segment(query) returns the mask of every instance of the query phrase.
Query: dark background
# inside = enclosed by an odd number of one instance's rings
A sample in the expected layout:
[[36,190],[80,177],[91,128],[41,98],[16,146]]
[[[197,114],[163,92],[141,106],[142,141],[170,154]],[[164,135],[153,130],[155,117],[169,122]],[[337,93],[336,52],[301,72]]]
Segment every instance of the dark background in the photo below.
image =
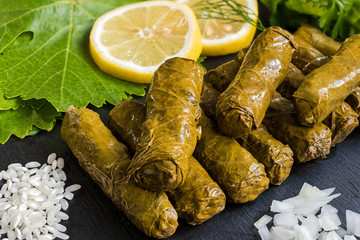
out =
[[[345,210],[348,209],[359,212],[360,208],[359,190],[360,182],[359,174],[360,166],[360,129],[358,128],[342,143],[331,149],[330,155],[325,159],[320,159],[299,165],[295,164],[289,178],[280,186],[271,186],[254,201],[246,204],[234,204],[228,203],[224,211],[199,226],[190,226],[184,220],[179,220],[179,226],[175,234],[168,240],[189,239],[200,239],[204,240],[223,239],[259,239],[253,223],[265,214],[270,214],[269,207],[274,199],[280,200],[297,195],[304,181],[321,189],[336,187],[335,191],[343,195],[329,203],[339,209],[339,215],[342,221],[342,226],[345,227]],[[60,134],[61,121],[58,121],[54,129],[50,132],[41,132],[37,135],[20,140],[13,137],[5,144],[0,146],[0,170],[5,170],[10,163],[19,162],[24,164],[30,161],[37,161],[45,163],[49,154],[54,152],[65,159],[65,171],[68,178],[66,185],[77,183],[81,184],[81,190],[75,192],[75,196],[66,212],[70,216],[69,220],[61,222],[68,228],[67,233],[71,239],[78,240],[149,239],[128,220],[124,214],[115,208],[111,201],[107,199],[100,189],[82,169],[68,147],[61,141]],[[211,69],[234,57],[234,55],[207,59],[204,64],[207,69]],[[100,109],[91,108],[101,114],[102,121],[106,121],[107,115],[113,106],[106,105]],[[263,6],[259,5],[263,19],[266,19]],[[138,99],[144,102],[144,97]]]

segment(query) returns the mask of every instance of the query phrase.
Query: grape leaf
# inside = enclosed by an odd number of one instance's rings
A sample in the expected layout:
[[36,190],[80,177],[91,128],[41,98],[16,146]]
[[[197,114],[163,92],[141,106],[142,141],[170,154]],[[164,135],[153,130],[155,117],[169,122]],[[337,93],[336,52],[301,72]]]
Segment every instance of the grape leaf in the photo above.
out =
[[5,97],[4,92],[0,90],[0,110],[6,110],[13,109],[13,110],[18,108],[20,106],[24,106],[25,104],[25,102],[20,98],[19,97],[15,98],[11,98],[9,99]]
[[15,110],[0,110],[0,143],[5,143],[13,133],[16,137],[22,138],[30,134],[30,135],[35,133],[36,128],[49,131],[54,127],[56,121],[56,117],[61,116],[61,113],[57,111],[50,103],[47,102],[38,110],[33,109],[31,105],[20,106]]
[[[89,52],[89,34],[94,21],[102,14],[121,5],[139,1],[137,0],[111,0],[107,1],[85,0],[0,0],[0,86],[7,98],[20,97],[24,100],[33,99],[45,99],[53,105],[58,111],[65,111],[70,104],[76,107],[86,106],[90,103],[98,107],[102,106],[106,101],[112,104],[116,104],[123,98],[128,98],[130,94],[145,95],[144,85],[131,83],[114,78],[102,72],[94,63]],[[19,109],[24,113],[24,109]]]

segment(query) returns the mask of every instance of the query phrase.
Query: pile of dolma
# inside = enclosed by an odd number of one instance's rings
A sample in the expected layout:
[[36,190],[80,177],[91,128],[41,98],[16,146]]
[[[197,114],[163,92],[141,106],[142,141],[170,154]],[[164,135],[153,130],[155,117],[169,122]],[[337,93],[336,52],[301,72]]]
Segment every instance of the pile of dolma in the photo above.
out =
[[143,133],[129,168],[128,172],[134,181],[142,187],[152,191],[172,191],[185,181],[186,176],[188,169],[188,161],[194,150],[200,133],[197,127],[197,122],[200,116],[200,109],[199,104],[202,87],[204,71],[196,62],[188,59],[180,58],[173,58],[165,61],[155,72],[150,84],[146,99],[146,118],[142,126]]
[[127,147],[116,139],[111,132],[102,122],[98,114],[86,108],[81,108],[75,109],[70,107],[66,113],[61,128],[61,136],[63,140],[69,147],[78,160],[81,166],[91,177],[120,210],[122,210],[132,223],[147,235],[156,238],[165,238],[171,236],[177,228],[178,224],[177,220],[178,216],[175,209],[164,192],[154,192],[148,191],[127,180],[126,173],[131,161]]
[[108,129],[101,121],[97,114],[86,108],[68,108],[61,129],[61,136],[78,159],[80,164],[118,208],[142,231],[150,237],[165,238],[172,235],[178,226],[177,217],[183,218],[191,225],[201,224],[222,211],[226,202],[244,203],[255,199],[272,184],[280,185],[289,177],[294,161],[302,163],[318,158],[324,158],[329,154],[331,147],[343,141],[359,124],[360,100],[360,35],[355,35],[340,43],[333,40],[312,26],[303,25],[293,34],[278,27],[270,27],[258,36],[250,46],[240,51],[235,59],[209,71],[205,79],[203,69],[194,61],[183,58],[175,58],[165,61],[155,73],[150,85],[145,105],[133,100],[124,100],[117,104],[110,113],[107,121]]
[[[214,182],[206,171],[194,157],[190,157],[188,171],[185,181],[176,189],[168,192],[169,197],[172,201],[177,212],[180,218],[184,218],[189,224],[196,225],[201,223],[209,219],[223,210],[225,206],[226,198],[222,190],[216,182]],[[134,100],[123,100],[114,107],[109,114],[108,119],[108,127],[113,133],[121,139],[127,139],[123,141],[130,147],[132,152],[135,152],[138,145],[141,134],[142,134],[140,126],[145,121],[146,109],[146,105]]]
[[216,107],[216,119],[220,130],[225,134],[231,137],[236,138],[242,137],[254,129],[260,126],[271,100],[272,95],[285,76],[288,66],[291,61],[293,54],[297,48],[297,44],[290,33],[278,27],[269,27],[257,36],[247,52],[236,76],[219,98]]

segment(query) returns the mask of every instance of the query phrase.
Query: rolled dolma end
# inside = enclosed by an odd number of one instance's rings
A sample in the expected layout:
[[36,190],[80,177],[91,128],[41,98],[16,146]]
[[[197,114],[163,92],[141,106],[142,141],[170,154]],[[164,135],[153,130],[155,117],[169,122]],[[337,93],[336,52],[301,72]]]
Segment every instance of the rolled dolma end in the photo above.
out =
[[279,185],[289,176],[294,162],[293,157],[293,153],[291,149],[288,145],[285,145],[276,139],[270,134],[265,126],[262,123],[259,128],[250,132],[247,139],[237,139],[239,143],[255,157],[260,163],[264,164],[266,172],[270,180],[270,184]]
[[325,34],[319,29],[315,27],[308,24],[303,24],[302,26],[298,28],[294,34],[295,35],[301,36],[302,38],[313,46],[325,55],[327,56],[331,56],[336,54],[341,45],[341,43],[328,36]]
[[202,68],[193,60],[177,57],[165,61],[155,72],[150,85],[146,100],[146,120],[142,125],[143,134],[140,140],[139,145],[128,170],[130,176],[143,188],[153,191],[169,191],[173,190],[181,184],[185,179],[188,169],[188,161],[195,148],[200,132],[197,128],[197,122],[200,115],[200,109],[199,104],[204,72]]
[[216,115],[216,104],[221,93],[213,87],[210,83],[204,82],[203,84],[203,88],[201,93],[200,102],[200,106],[207,116],[211,118],[211,119],[215,119]]
[[226,201],[226,197],[224,193],[217,183],[211,178],[207,172],[195,158],[191,157],[189,160],[189,171],[187,176],[185,182],[176,189],[167,193],[174,203],[175,208],[178,213],[180,218],[184,218],[190,225],[197,225],[206,221],[222,211],[225,207]]
[[131,222],[147,235],[158,239],[166,238],[174,234],[178,226],[178,215],[175,209],[164,192],[152,192],[141,188],[135,184],[128,181],[120,181],[119,183],[115,184],[113,201],[117,207],[123,210]]
[[259,34],[250,47],[240,68],[235,78],[225,91],[220,96],[216,108],[216,119],[220,130],[226,135],[234,138],[238,138],[245,135],[253,129],[259,126],[265,115],[266,110],[269,106],[272,95],[284,78],[293,54],[297,47],[297,45],[293,39],[292,35],[279,27],[270,27]]
[[201,139],[199,140],[195,150],[194,155],[204,167],[212,178],[217,182],[224,191],[229,202],[244,203],[255,199],[264,191],[269,187],[269,180],[267,176],[263,165],[260,163],[234,139],[225,136],[218,132],[215,126],[209,118],[208,118],[202,113],[199,124],[203,131]]
[[168,199],[167,195],[163,192],[156,193],[145,190],[126,180],[126,172],[131,160],[127,149],[125,145],[117,141],[108,128],[101,121],[98,114],[86,108],[72,108],[67,109],[61,128],[61,136],[63,140],[69,147],[78,160],[80,165],[91,177],[99,186],[102,190],[113,202],[128,218],[134,225],[150,237],[161,238],[165,238],[170,236],[175,232],[178,225],[176,211]]
[[[79,161],[79,164],[85,169],[98,185],[102,186],[105,193],[111,198],[113,193],[113,186],[112,182],[120,179],[125,178],[127,168],[131,161],[127,147],[116,139],[111,132],[102,122],[98,114],[90,109],[84,108],[72,108],[74,107],[68,109],[62,122],[61,129],[61,138],[68,146]],[[116,172],[116,178],[112,177]]]
[[301,70],[291,63],[290,63],[284,79],[282,83],[278,86],[277,91],[284,97],[290,100],[293,100],[293,95],[305,78],[305,76]]
[[110,112],[107,119],[107,124],[109,128],[112,132],[114,136],[122,142],[128,145],[132,153],[135,153],[136,149],[142,133],[141,125],[144,121],[146,116],[146,108],[144,104],[134,100],[124,99],[117,104]]
[[325,125],[329,127],[332,133],[332,142],[331,146],[335,146],[337,144],[343,141],[359,124],[359,119],[358,121],[359,116],[346,102],[342,102],[338,107],[334,109],[334,110],[323,122]]
[[[189,224],[196,225],[201,223],[209,219],[223,210],[225,206],[226,199],[225,195],[217,183],[213,181],[206,171],[196,159],[190,156],[189,163],[189,170],[186,179],[179,187],[172,191],[168,192],[168,194],[174,205],[179,217],[185,219]],[[117,104],[117,106],[110,112],[111,118],[117,123],[115,124],[109,125],[109,128],[123,139],[130,141],[132,145],[136,147],[141,135],[141,131],[138,129],[145,120],[146,107],[145,104],[132,100],[124,100]],[[136,128],[133,130],[130,128]],[[120,128],[116,126],[121,126]]]
[[206,81],[210,83],[217,90],[221,92],[225,91],[226,89],[229,85],[234,79],[242,63],[249,48],[250,47],[246,47],[246,48],[241,49],[237,54],[236,58],[219,66],[215,69],[209,70],[206,76]]
[[356,113],[360,114],[360,86],[357,86],[353,91],[346,99],[345,101],[347,102]]
[[294,54],[292,59],[292,63],[297,67],[304,72],[306,72],[304,71],[310,67],[307,65],[314,65],[313,68],[317,65],[318,61],[320,65],[321,61],[322,63],[322,59],[327,58],[323,54],[300,36],[294,34],[293,36],[295,40],[298,44],[298,48],[296,52]]
[[295,121],[295,116],[291,114],[284,114],[276,116],[266,117],[263,122],[266,126],[271,134],[282,142],[289,145],[292,150],[294,154],[294,159],[299,163],[303,163],[320,157],[325,158],[330,153],[331,139],[332,134],[330,129],[325,125],[321,123],[317,124],[312,127],[308,127],[302,126]]
[[298,122],[305,126],[312,126],[323,121],[339,104],[345,100],[348,95],[359,85],[360,81],[360,33],[346,39],[342,44],[336,55],[333,56],[330,61],[308,74],[298,89],[294,94],[295,99],[296,117]]

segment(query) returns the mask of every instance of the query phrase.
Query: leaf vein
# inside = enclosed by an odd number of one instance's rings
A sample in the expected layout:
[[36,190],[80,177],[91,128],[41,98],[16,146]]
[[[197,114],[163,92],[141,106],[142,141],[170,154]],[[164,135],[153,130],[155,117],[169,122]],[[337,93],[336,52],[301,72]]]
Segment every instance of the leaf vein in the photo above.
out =
[[11,70],[12,69],[18,65],[22,63],[30,58],[35,55],[35,54],[41,50],[52,40],[60,33],[66,29],[70,27],[69,26],[65,26],[65,27],[61,29],[57,32],[42,45],[32,53],[28,55],[28,56],[24,58],[19,62],[15,64],[10,68],[7,69],[7,71]]
[[66,55],[63,72],[61,83],[60,92],[60,106],[62,105],[63,97],[63,90],[66,73],[68,63],[70,47],[71,43],[71,38],[73,30],[74,18],[74,5],[72,5],[71,13],[70,18],[70,30],[69,32],[67,46],[66,51]]
[[103,82],[103,81],[99,75],[91,68],[87,62],[86,62],[76,54],[73,52],[71,52],[76,58],[85,63],[85,65],[88,65],[93,73],[97,78],[101,84],[107,92],[108,95],[111,96],[111,94],[109,90]]
[[76,6],[81,10],[79,11],[82,11],[83,12],[92,19],[95,20],[96,20],[96,17],[91,14],[85,9],[79,5]]
[[51,4],[46,5],[36,8],[33,9],[15,18],[14,18],[0,26],[0,28],[1,28],[17,20],[26,16],[27,15],[32,13],[33,12],[49,7],[54,6],[58,4],[72,3],[70,2],[72,1],[61,1],[63,2],[58,2]]

